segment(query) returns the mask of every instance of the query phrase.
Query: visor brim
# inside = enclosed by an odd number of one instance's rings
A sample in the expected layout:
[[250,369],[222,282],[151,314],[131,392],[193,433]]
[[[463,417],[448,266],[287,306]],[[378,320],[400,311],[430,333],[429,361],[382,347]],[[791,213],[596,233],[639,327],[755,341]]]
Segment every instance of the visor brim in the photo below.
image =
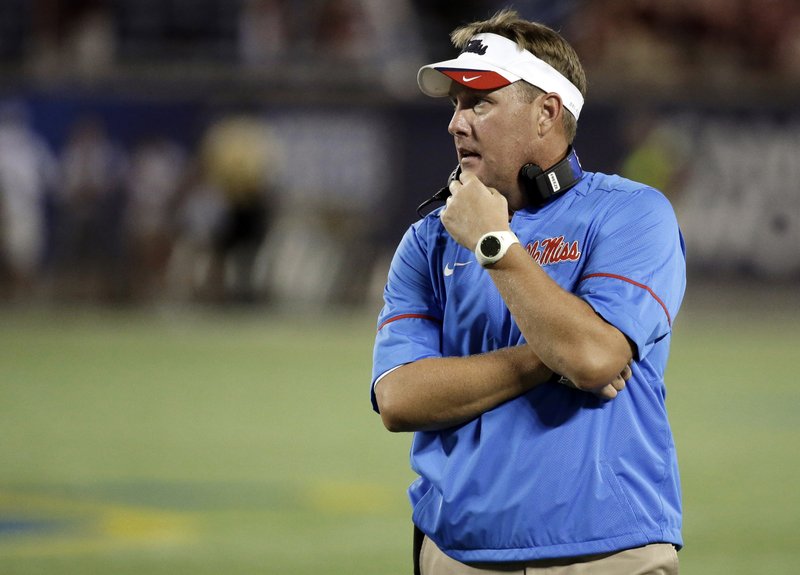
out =
[[436,63],[425,66],[419,70],[417,80],[421,91],[431,97],[444,97],[449,95],[451,84],[454,81],[466,87],[478,90],[494,90],[508,85],[520,79],[507,71],[489,65],[484,61],[470,62],[463,53],[459,58]]

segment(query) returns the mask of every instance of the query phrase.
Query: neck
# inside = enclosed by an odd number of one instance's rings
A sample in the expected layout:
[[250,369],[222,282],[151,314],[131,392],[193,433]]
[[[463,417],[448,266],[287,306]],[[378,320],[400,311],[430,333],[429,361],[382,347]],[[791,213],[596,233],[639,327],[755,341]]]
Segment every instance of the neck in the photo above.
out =
[[544,172],[565,158],[570,147],[565,143],[560,145],[552,147],[543,154],[539,162],[535,162]]

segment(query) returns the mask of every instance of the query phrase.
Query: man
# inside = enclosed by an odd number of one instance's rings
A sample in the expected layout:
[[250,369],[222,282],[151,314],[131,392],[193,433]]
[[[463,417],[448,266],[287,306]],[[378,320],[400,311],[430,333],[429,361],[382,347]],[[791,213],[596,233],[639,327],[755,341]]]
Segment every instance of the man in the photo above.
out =
[[425,575],[473,573],[677,573],[677,549],[682,545],[680,488],[675,450],[665,408],[664,374],[672,326],[685,290],[685,247],[669,201],[653,188],[615,176],[583,171],[571,147],[585,92],[585,77],[574,50],[555,32],[506,10],[485,21],[464,26],[452,34],[453,44],[463,52],[455,59],[422,67],[417,80],[423,93],[450,97],[455,109],[448,130],[453,137],[462,173],[450,183],[447,204],[414,224],[401,241],[390,268],[374,351],[372,401],[388,430],[415,432],[410,462],[420,478],[409,488],[415,526],[417,571]]

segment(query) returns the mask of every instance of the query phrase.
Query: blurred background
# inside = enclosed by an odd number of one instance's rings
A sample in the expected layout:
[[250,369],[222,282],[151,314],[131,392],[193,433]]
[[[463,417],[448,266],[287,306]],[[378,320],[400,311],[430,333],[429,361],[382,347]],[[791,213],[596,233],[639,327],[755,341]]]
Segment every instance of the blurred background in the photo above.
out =
[[368,393],[372,338],[389,260],[418,203],[442,186],[457,160],[446,128],[451,105],[419,95],[415,79],[418,66],[453,55],[447,36],[453,28],[507,6],[557,29],[575,46],[586,67],[590,87],[575,143],[585,169],[619,173],[662,189],[675,207],[688,247],[689,285],[668,374],[672,419],[684,474],[687,549],[682,552],[685,573],[797,572],[800,498],[785,487],[800,480],[795,369],[800,333],[800,4],[795,0],[584,0],[503,2],[483,0],[1,0],[0,5],[0,385],[0,570],[4,573],[408,573],[407,436],[390,436],[370,411]]

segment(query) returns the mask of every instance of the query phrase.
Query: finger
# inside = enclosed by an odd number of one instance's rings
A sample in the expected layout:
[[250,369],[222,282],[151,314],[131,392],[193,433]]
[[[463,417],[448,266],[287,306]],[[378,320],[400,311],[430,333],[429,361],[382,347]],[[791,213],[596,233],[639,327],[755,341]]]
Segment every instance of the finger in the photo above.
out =
[[607,384],[607,385],[595,391],[594,393],[604,399],[613,399],[617,396],[618,392],[612,384]]
[[627,365],[626,365],[621,374],[622,378],[626,381],[630,379],[632,376],[632,372],[630,364],[629,364]]
[[473,172],[467,171],[462,171],[459,176],[458,181],[459,181],[463,184],[465,184],[471,180],[477,178],[477,177]]
[[442,211],[442,217],[444,217],[450,206],[453,200],[453,196],[452,195],[447,197],[445,201],[445,205]]

